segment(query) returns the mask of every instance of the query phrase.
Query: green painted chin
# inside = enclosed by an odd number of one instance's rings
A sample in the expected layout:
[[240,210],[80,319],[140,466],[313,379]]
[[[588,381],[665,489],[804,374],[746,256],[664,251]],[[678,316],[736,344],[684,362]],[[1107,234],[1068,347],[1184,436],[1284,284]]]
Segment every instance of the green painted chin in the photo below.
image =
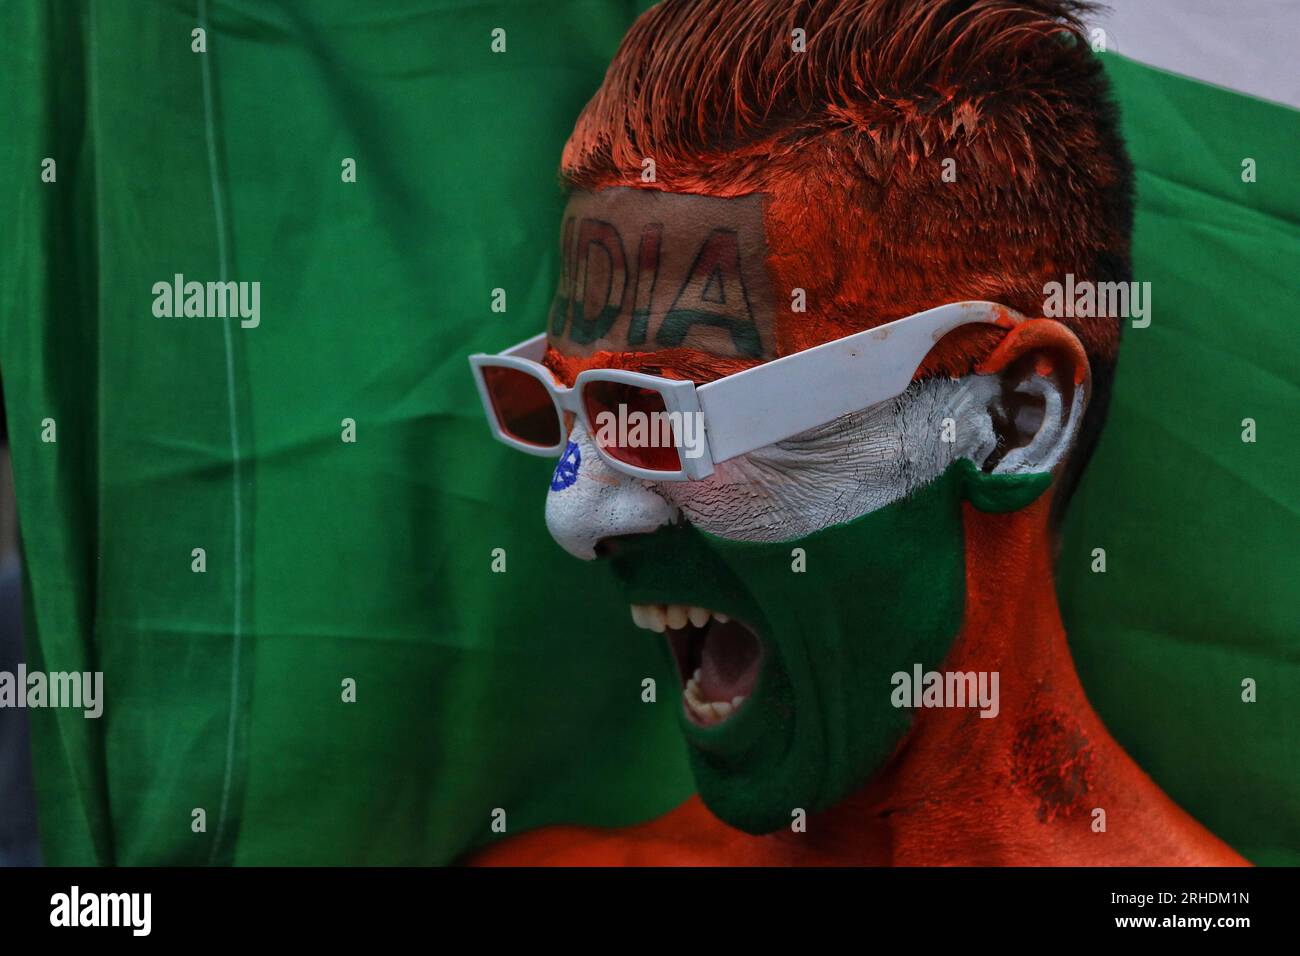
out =
[[728,613],[758,633],[765,648],[761,671],[750,697],[726,722],[702,728],[680,712],[698,792],[713,813],[733,827],[759,835],[788,826],[797,808],[812,814],[839,803],[882,767],[909,726],[912,712],[891,706],[891,675],[920,665],[926,670],[938,669],[961,625],[965,594],[962,500],[986,511],[1013,511],[1035,500],[1050,483],[1050,475],[987,476],[960,460],[939,478],[903,501],[798,540],[776,544],[727,541],[681,523],[624,543],[609,564],[624,584],[629,602],[692,604]]

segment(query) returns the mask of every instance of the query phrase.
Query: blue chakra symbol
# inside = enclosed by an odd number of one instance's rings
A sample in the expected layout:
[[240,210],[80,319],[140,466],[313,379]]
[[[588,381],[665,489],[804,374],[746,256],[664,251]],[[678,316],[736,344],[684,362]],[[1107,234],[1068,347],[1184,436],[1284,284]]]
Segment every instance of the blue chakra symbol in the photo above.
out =
[[564,453],[558,463],[550,484],[551,491],[561,491],[573,485],[577,478],[581,460],[579,449],[576,443],[569,441]]

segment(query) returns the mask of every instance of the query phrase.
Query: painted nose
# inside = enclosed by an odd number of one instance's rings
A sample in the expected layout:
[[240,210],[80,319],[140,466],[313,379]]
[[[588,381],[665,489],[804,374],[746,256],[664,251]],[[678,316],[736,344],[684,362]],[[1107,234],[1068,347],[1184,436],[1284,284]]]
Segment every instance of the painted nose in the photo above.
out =
[[581,559],[590,560],[597,556],[597,546],[603,539],[650,532],[676,519],[676,509],[641,480],[614,471],[600,457],[581,423],[576,423],[570,434],[568,445],[552,479],[545,510],[546,524],[554,540],[569,553]]

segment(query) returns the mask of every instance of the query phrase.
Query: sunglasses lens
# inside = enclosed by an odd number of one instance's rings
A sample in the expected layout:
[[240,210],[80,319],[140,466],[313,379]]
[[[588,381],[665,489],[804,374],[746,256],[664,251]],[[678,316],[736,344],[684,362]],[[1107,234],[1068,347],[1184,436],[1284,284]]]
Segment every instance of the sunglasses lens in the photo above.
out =
[[511,437],[520,441],[546,448],[554,447],[561,442],[561,427],[556,408],[545,385],[535,377],[518,369],[500,366],[486,366],[481,370],[500,428]]
[[682,468],[672,424],[662,395],[658,391],[624,383],[597,381],[583,386],[582,398],[588,418],[595,432],[594,439],[604,452],[617,460],[633,466],[652,471],[677,472]]

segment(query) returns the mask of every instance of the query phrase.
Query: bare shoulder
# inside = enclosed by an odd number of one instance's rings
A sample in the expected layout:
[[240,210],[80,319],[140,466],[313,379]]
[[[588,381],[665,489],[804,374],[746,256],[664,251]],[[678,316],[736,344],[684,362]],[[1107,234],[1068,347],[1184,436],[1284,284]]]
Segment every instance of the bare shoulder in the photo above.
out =
[[466,862],[475,866],[692,866],[725,865],[732,861],[730,831],[693,799],[671,812],[648,822],[625,828],[553,826],[506,838],[470,857]]

